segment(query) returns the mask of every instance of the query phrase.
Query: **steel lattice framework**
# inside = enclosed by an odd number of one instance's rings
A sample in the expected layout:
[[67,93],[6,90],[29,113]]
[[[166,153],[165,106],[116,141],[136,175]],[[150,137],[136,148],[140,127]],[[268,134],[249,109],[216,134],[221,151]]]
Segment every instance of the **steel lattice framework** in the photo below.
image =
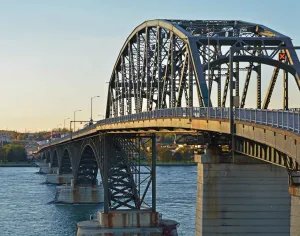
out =
[[[240,107],[244,108],[251,75],[254,71],[257,75],[257,108],[268,108],[272,94],[280,69],[284,71],[283,109],[288,109],[288,72],[293,75],[300,91],[300,64],[293,46],[290,38],[282,34],[262,25],[242,21],[202,20],[151,20],[143,23],[136,28],[127,39],[120,52],[113,69],[109,84],[106,117],[114,117],[162,108],[202,106],[213,106],[210,100],[212,82],[217,83],[217,107],[225,107],[229,83],[229,52],[231,47],[243,47],[244,49],[237,52],[234,56],[235,67],[234,72],[235,96],[240,96]],[[261,64],[275,67],[263,103],[261,91]],[[240,62],[247,62],[245,82],[242,95],[239,95]],[[281,52],[285,53],[286,57],[284,61],[279,60],[277,54]],[[225,81],[221,80],[223,70],[227,71]],[[255,47],[261,47],[256,50],[247,50],[248,46]],[[208,60],[210,65],[210,75],[208,79]],[[287,47],[284,51],[278,47]],[[279,48],[274,50],[274,46]],[[222,93],[222,83],[224,83]]]

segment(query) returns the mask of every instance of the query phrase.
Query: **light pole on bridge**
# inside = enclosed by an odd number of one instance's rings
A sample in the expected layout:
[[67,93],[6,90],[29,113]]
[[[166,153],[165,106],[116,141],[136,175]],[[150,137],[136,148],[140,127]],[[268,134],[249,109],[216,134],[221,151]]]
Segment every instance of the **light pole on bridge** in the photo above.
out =
[[91,116],[90,121],[92,125],[93,120],[92,115],[92,110],[93,108],[92,103],[94,98],[99,97],[101,96],[93,96],[95,97],[91,97]]
[[64,120],[64,131],[65,129],[65,121],[71,118],[67,118],[65,119]]
[[75,120],[76,122],[75,117],[76,112],[80,111],[82,110],[75,110],[74,113],[74,131],[72,132],[75,132]]

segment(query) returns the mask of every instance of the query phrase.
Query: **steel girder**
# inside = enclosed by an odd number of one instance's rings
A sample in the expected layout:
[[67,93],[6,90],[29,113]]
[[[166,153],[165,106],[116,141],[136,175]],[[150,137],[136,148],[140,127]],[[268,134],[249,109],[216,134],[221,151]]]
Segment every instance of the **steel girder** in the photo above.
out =
[[[206,71],[210,60],[212,77],[218,84],[218,91],[217,96],[218,106],[225,106],[228,87],[228,75],[224,84],[223,100],[221,105],[221,69],[228,70],[228,59],[230,47],[245,47],[233,57],[236,63],[235,74],[235,95],[239,97],[239,73],[240,67],[239,62],[250,62],[246,82],[249,83],[252,69],[257,67],[257,107],[260,108],[261,100],[260,82],[262,78],[259,68],[262,64],[270,65],[288,72],[293,75],[300,91],[300,63],[295,51],[289,47],[293,46],[290,38],[262,25],[242,21],[218,20],[150,20],[141,24],[129,35],[120,52],[113,69],[109,84],[107,104],[106,117],[118,116],[163,108],[170,108],[184,106],[191,107],[196,100],[199,106],[215,105],[207,102],[210,97],[208,93],[207,75]],[[286,46],[287,63],[283,63],[276,58],[280,50],[267,48],[273,46],[281,47]],[[272,94],[272,85],[266,94],[263,108],[267,108]],[[241,107],[245,106],[248,84],[246,84],[241,100]],[[261,46],[255,52],[247,50],[247,46]],[[272,77],[273,84],[277,79]],[[197,97],[193,98],[196,90]]]
[[[77,140],[72,140],[69,142],[57,145],[46,150],[43,155],[47,155],[52,156],[53,161],[58,159],[60,174],[68,173],[72,173],[75,181],[75,185],[91,186],[96,184],[97,174],[100,173],[105,194],[105,210],[132,209],[151,208],[155,210],[156,201],[155,192],[155,187],[156,135],[126,134],[109,134],[101,133],[92,136]],[[152,190],[152,203],[149,194],[151,188]],[[146,150],[150,146],[151,152]]]

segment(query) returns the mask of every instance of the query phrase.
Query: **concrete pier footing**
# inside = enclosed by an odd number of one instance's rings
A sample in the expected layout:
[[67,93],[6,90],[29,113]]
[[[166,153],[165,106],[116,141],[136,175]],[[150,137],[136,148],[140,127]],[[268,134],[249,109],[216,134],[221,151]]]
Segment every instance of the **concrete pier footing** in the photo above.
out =
[[291,203],[290,222],[290,235],[293,236],[300,236],[300,186],[290,186],[289,188],[289,192],[291,196]]
[[54,170],[55,172],[57,168],[52,168],[50,163],[39,163],[39,168],[40,166],[39,173],[44,174],[49,174],[54,172]]
[[103,203],[104,201],[104,193],[102,185],[88,186],[75,186],[71,184],[72,185],[65,185],[57,186],[56,191],[56,195],[53,203],[72,204],[96,204]]
[[[287,236],[291,235],[296,236],[296,234],[290,234],[290,210],[291,198],[288,192],[288,176],[287,171],[283,168],[244,156],[236,156],[235,163],[218,163],[218,158],[210,158],[209,154],[195,156],[195,159],[198,163],[198,180],[197,191],[196,214],[196,230],[195,235],[199,236],[224,235],[236,236],[240,235],[247,236],[255,236],[259,235],[268,236]],[[295,198],[292,202],[298,201],[297,217],[300,217],[300,200]],[[300,218],[296,218],[299,223]]]
[[131,236],[140,235],[157,236],[166,235],[173,236],[177,236],[177,222],[172,220],[159,219],[159,216],[157,212],[153,212],[150,210],[132,210],[128,211],[124,210],[125,211],[113,211],[106,213],[99,211],[97,220],[84,221],[77,224],[78,229],[77,232],[77,236],[99,236],[103,235],[107,236],[118,235]]
[[46,177],[46,183],[55,184],[71,184],[71,180],[73,179],[73,175],[71,174],[60,174],[62,175],[56,174],[47,174]]

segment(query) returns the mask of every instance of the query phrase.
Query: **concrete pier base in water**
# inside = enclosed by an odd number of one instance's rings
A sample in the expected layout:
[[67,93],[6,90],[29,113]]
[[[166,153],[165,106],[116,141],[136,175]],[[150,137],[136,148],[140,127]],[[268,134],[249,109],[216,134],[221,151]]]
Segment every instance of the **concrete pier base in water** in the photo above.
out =
[[[223,235],[238,236],[288,236],[297,234],[290,234],[290,210],[291,198],[288,192],[288,176],[287,171],[283,168],[244,156],[236,156],[235,163],[218,163],[217,158],[210,158],[209,154],[195,156],[195,159],[198,163],[198,180],[197,191],[196,214],[196,230],[195,235],[200,236]],[[300,204],[298,200],[298,215],[300,215]]]
[[[298,172],[296,175],[299,176],[299,177],[295,178],[293,178],[293,180],[297,186],[290,186],[289,188],[289,192],[291,196],[291,204],[290,223],[290,235],[293,236],[300,236],[300,185],[299,187],[300,182],[300,173]],[[292,173],[293,177],[294,175],[295,177],[295,173]]]
[[71,174],[60,174],[62,175],[56,174],[47,174],[46,177],[46,183],[57,184],[70,184],[72,179],[73,179],[73,175]]
[[57,186],[56,190],[56,194],[55,198],[54,203],[73,204],[96,204],[103,203],[104,201],[104,193],[102,185],[88,186],[81,186],[64,185],[60,186]]
[[162,235],[177,236],[177,222],[172,220],[159,219],[158,213],[150,210],[126,210],[122,211],[112,211],[108,213],[98,211],[98,219],[96,220],[84,221],[77,224],[78,229],[77,236],[99,236],[103,235],[108,236],[116,235],[133,236],[137,235],[160,236]]
[[57,173],[57,169],[59,168],[55,167],[51,167],[51,164],[49,163],[40,163],[39,166],[40,168],[39,173],[44,174],[46,174]]

